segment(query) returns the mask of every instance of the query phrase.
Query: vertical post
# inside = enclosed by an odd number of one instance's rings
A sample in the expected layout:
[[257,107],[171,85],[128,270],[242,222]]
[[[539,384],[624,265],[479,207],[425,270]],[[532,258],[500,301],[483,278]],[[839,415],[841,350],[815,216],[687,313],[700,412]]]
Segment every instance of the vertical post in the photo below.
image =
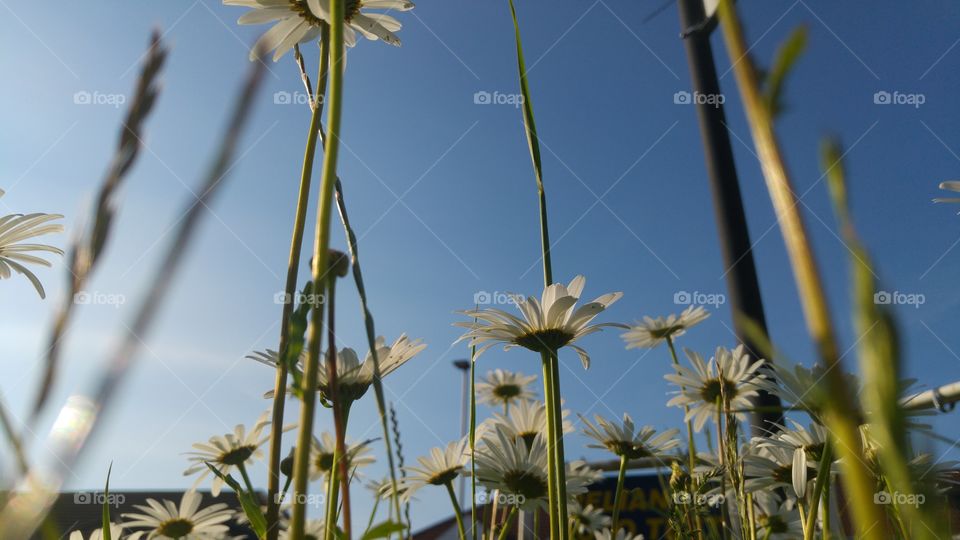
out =
[[[462,372],[462,381],[461,428],[460,438],[466,437],[468,416],[469,392],[469,380],[470,360],[459,359],[453,362],[454,366]],[[464,496],[465,484],[465,475],[460,475],[458,487],[458,501],[461,508],[465,508]]]
[[[765,317],[751,245],[723,105],[715,100],[694,100],[704,149],[707,172],[712,190],[720,244],[726,273],[725,278],[729,294],[731,311],[734,315],[734,329],[738,339],[752,356],[758,350],[757,345],[748,335],[739,315],[754,322],[759,329],[767,333]],[[681,29],[691,75],[692,92],[705,96],[720,96],[720,89],[710,41],[711,24],[707,22],[703,0],[678,0]],[[762,391],[752,405],[761,409],[752,415],[751,424],[753,435],[762,435],[776,430],[775,425],[783,425],[783,414],[776,411],[781,405],[779,397]]]

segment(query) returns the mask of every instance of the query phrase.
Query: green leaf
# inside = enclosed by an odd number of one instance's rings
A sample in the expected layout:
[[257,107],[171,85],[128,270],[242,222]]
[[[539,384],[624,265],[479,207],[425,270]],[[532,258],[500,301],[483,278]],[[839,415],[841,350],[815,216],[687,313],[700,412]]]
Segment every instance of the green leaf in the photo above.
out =
[[283,357],[278,360],[286,365],[291,376],[293,392],[298,397],[302,397],[302,374],[297,367],[298,362],[305,345],[305,335],[308,325],[311,304],[309,300],[313,297],[314,287],[312,282],[307,282],[301,294],[301,298],[308,300],[297,305],[291,314],[288,329],[288,335],[287,348]]
[[406,529],[405,524],[388,520],[372,527],[361,537],[361,540],[372,540],[382,538],[387,538],[394,534],[404,531]]
[[773,116],[779,115],[784,109],[781,98],[785,81],[798,59],[805,49],[807,40],[807,27],[802,25],[797,28],[779,48],[776,54],[773,65],[765,77],[766,83],[764,89],[764,99]]
[[266,521],[259,504],[255,499],[254,495],[244,490],[238,482],[229,475],[222,474],[218,469],[208,462],[205,462],[209,469],[218,477],[228,484],[234,491],[249,521],[251,526],[258,538],[262,539],[266,538]]
[[517,54],[517,61],[523,104],[524,121],[529,148],[535,171],[538,188],[542,190],[542,167],[539,143],[530,94],[520,33],[519,25],[513,0],[508,0],[514,25]]
[[102,540],[112,540],[110,527],[111,521],[109,505],[110,500],[109,493],[109,482],[112,470],[112,461],[109,466],[104,491],[104,498],[102,508]]

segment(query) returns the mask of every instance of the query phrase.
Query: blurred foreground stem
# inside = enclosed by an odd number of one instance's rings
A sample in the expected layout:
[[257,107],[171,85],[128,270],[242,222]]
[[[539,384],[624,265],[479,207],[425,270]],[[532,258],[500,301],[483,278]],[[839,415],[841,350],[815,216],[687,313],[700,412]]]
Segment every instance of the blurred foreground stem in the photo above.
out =
[[836,448],[844,466],[843,482],[852,507],[856,533],[868,540],[886,538],[886,522],[880,507],[873,502],[873,479],[862,460],[862,447],[858,429],[860,413],[851,399],[856,389],[847,388],[840,367],[840,357],[823,287],[801,216],[797,208],[798,203],[774,129],[772,113],[761,94],[757,74],[749,56],[749,51],[736,10],[731,0],[720,0],[719,16],[727,49],[764,176],[780,225],[799,291],[808,330],[824,364],[825,382],[830,399],[826,404],[824,419],[836,442]]

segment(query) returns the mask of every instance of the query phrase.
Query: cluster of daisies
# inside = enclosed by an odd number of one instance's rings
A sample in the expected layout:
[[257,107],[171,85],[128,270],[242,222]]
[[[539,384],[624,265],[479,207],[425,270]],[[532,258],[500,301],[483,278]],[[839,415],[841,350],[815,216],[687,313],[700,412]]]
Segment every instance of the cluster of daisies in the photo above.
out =
[[[539,298],[530,297],[518,303],[519,316],[492,307],[462,312],[474,321],[457,324],[468,329],[463,336],[478,356],[494,344],[555,353],[566,347],[573,348],[587,369],[590,355],[574,342],[605,327],[622,328],[626,349],[667,347],[672,362],[663,378],[677,387],[667,405],[684,409],[686,442],[678,429],[658,430],[652,426],[636,424],[628,413],[617,420],[596,415],[591,419],[562,410],[559,431],[568,435],[578,430],[591,442],[586,446],[607,451],[622,464],[612,509],[581,505],[580,498],[603,474],[582,460],[563,463],[569,533],[631,540],[635,535],[619,522],[625,471],[632,463],[661,470],[670,497],[669,527],[678,538],[717,537],[748,526],[762,539],[800,538],[808,528],[837,530],[836,509],[815,485],[819,475],[833,477],[838,469],[820,413],[827,396],[820,381],[822,370],[755,358],[742,347],[717,348],[709,358],[684,347],[682,362],[674,342],[709,316],[702,307],[690,307],[677,315],[643,319],[631,325],[591,322],[621,295],[610,293],[577,307],[585,282],[581,275],[568,284],[550,285]],[[472,477],[487,499],[504,510],[481,517],[477,525],[491,534],[509,532],[514,515],[549,510],[550,485],[548,428],[549,408],[532,387],[538,377],[496,368],[475,384],[475,401],[493,410],[468,436],[436,448],[403,469],[402,479],[396,486],[386,479],[366,484],[377,501],[395,496],[408,503],[429,486],[447,489],[462,538],[467,536],[453,485],[461,476]],[[238,474],[249,493],[255,493],[247,469],[262,456],[270,422],[268,410],[248,429],[240,424],[234,431],[194,445],[185,474],[198,476],[194,488],[211,477],[211,493],[217,497],[227,482],[234,490],[245,487],[227,480]],[[230,520],[244,521],[220,502],[200,509],[201,495],[190,490],[179,503],[150,501],[135,514],[125,514],[121,532],[131,530],[130,538],[225,538]],[[354,350],[346,348],[325,356],[319,373],[329,373],[325,363],[335,356],[342,407],[347,408],[365,395],[374,380],[373,353],[361,360]],[[791,409],[802,410],[812,421],[806,426],[792,419],[762,437],[749,437],[740,427],[760,392],[776,393]],[[337,438],[327,431],[313,438],[309,475],[328,489],[340,472],[333,469]],[[418,355],[426,346],[403,335],[389,345],[380,337],[375,344],[382,376],[389,375]],[[371,441],[346,441],[345,459],[351,480],[362,478],[361,470],[375,462]],[[869,425],[861,426],[865,456],[881,487],[884,483]],[[927,455],[911,462],[918,470],[950,483],[950,463],[933,464]],[[251,354],[250,358],[275,368],[278,361],[274,351]],[[329,400],[331,391],[325,376],[319,378],[316,393]],[[914,417],[908,425],[918,433],[929,428]],[[707,448],[698,451],[695,434],[703,432]],[[324,521],[309,521],[308,530],[324,531]],[[289,477],[289,463],[280,470]],[[847,374],[853,389],[857,379]],[[821,511],[810,519],[813,508]]]

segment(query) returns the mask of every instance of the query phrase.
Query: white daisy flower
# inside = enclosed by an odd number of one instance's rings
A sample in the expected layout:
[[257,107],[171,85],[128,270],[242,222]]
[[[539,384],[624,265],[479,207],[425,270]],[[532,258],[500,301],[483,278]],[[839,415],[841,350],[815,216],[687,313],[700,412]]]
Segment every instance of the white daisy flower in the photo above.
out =
[[[402,28],[401,23],[393,17],[382,13],[376,13],[361,11],[366,8],[393,11],[409,11],[415,7],[414,3],[407,0],[345,0],[344,33],[345,44],[349,47],[353,47],[357,42],[356,36],[357,32],[369,40],[381,40],[386,43],[395,46],[400,46],[401,42],[395,33]],[[330,21],[330,0],[306,0],[312,11],[319,14],[319,18]]]
[[577,500],[568,505],[569,518],[577,535],[591,535],[595,533],[611,526],[612,522],[611,517],[603,513],[602,509],[596,508],[592,505],[582,506]]
[[[512,439],[523,438],[529,445],[538,434],[546,436],[547,410],[544,403],[533,401],[522,401],[511,407],[507,414],[496,413],[490,418],[481,423],[477,430],[478,438],[485,438],[491,436],[496,437],[496,430],[502,430]],[[570,411],[564,408],[561,413],[563,433],[572,433],[574,429],[573,425],[566,419]]]
[[601,312],[622,297],[622,292],[608,293],[574,310],[585,285],[584,276],[577,276],[566,286],[556,282],[545,289],[539,302],[535,297],[528,297],[517,303],[523,319],[496,308],[487,308],[462,311],[464,315],[478,320],[474,322],[458,322],[454,325],[469,329],[459,340],[469,340],[469,346],[479,346],[476,358],[492,346],[503,343],[505,350],[518,346],[540,353],[554,353],[567,345],[576,351],[585,369],[589,367],[590,358],[587,352],[573,343],[585,336],[600,331],[604,326],[627,327],[616,323],[588,324]]
[[547,449],[544,435],[537,435],[529,446],[523,439],[512,437],[503,430],[497,430],[495,439],[486,442],[476,450],[475,465],[477,481],[490,491],[496,490],[510,498],[521,509],[547,508],[546,500],[548,495]]
[[806,452],[801,448],[796,449],[770,442],[764,438],[754,438],[743,456],[743,473],[746,478],[745,488],[750,491],[767,491],[780,488],[790,489],[798,497],[804,497],[808,491],[809,485],[815,477],[817,472],[813,464],[808,461]]
[[[58,214],[31,213],[33,214],[13,214],[0,217],[0,279],[9,279],[12,275],[12,271],[19,273],[29,280],[41,298],[45,298],[45,291],[39,280],[23,263],[27,263],[50,267],[51,262],[31,253],[46,252],[63,256],[63,251],[56,247],[44,244],[21,243],[25,240],[48,234],[63,232],[63,225],[49,223],[54,220],[64,218]],[[0,198],[4,192],[0,189]]]
[[773,494],[765,492],[754,493],[754,501],[756,506],[755,519],[757,526],[757,538],[766,538],[770,540],[791,540],[803,537],[803,525],[795,500],[789,498],[782,502]]
[[[742,411],[751,407],[751,398],[756,396],[759,390],[775,391],[775,386],[760,370],[765,360],[759,359],[751,363],[741,344],[731,351],[722,347],[717,348],[715,354],[708,363],[696,352],[685,348],[685,352],[693,367],[677,366],[676,373],[664,375],[665,379],[681,387],[676,396],[668,401],[667,406],[688,407],[684,421],[693,419],[694,429],[699,432],[708,419],[712,418],[717,412],[718,404],[724,411],[738,410],[734,413],[738,419],[745,419],[747,415]],[[721,395],[725,403],[720,403]]]
[[[953,181],[944,181],[939,184],[939,189],[954,192],[960,192],[960,181],[955,180]],[[956,203],[960,202],[960,198],[954,197],[945,197],[941,198],[934,198],[932,202],[939,203]]]
[[[102,527],[91,532],[89,536],[85,537],[81,531],[75,531],[71,532],[68,540],[103,540],[104,536]],[[120,539],[124,528],[118,524],[110,523],[109,527],[110,529],[110,535],[111,539],[118,540]]]
[[[255,60],[256,51],[260,49],[274,51],[273,60],[277,61],[297,44],[317,39],[320,35],[321,27],[330,20],[330,0],[224,0],[224,4],[253,8],[238,19],[238,25],[276,23],[258,41],[251,51],[250,59]],[[400,22],[387,14],[362,12],[363,8],[382,9],[393,11],[407,11],[414,8],[414,4],[406,0],[345,0],[344,43],[352,48],[356,43],[356,31],[371,40],[381,39],[390,45],[400,46],[400,41],[394,33],[402,28]]]
[[498,407],[508,407],[511,403],[532,400],[536,398],[536,394],[527,387],[538,378],[534,375],[528,376],[518,372],[513,372],[500,369],[496,369],[487,373],[485,380],[476,382],[476,390],[477,400],[481,403]]
[[595,540],[644,540],[644,535],[633,535],[629,533],[624,529],[619,529],[616,534],[613,534],[609,528],[594,533]]
[[642,322],[638,321],[633,325],[621,336],[627,343],[626,349],[641,348],[654,348],[668,339],[673,339],[682,335],[690,328],[700,323],[709,316],[709,312],[701,306],[689,306],[680,315],[672,314],[665,318],[661,317],[653,318],[645,316]]
[[[354,349],[344,348],[337,354],[337,381],[341,396],[344,400],[355,401],[361,398],[373,383],[374,371],[372,355],[369,351],[361,365]],[[375,343],[381,378],[385,377],[397,369],[425,349],[427,345],[418,340],[410,341],[404,333],[392,345],[387,346],[383,337],[378,337]],[[329,379],[329,369],[327,365],[327,356],[323,355],[318,372],[319,390],[329,399],[330,394]]]
[[602,478],[602,473],[599,469],[594,469],[588,466],[586,461],[580,460],[576,460],[566,464],[565,471],[566,488],[568,500],[568,503],[575,501],[577,496],[584,494],[588,492],[588,487],[598,481]]
[[[350,348],[344,348],[337,353],[337,381],[341,396],[345,401],[352,402],[363,397],[373,382],[374,374],[372,353],[368,352],[363,362],[360,362],[356,352]],[[410,341],[404,333],[389,347],[382,336],[377,338],[375,342],[381,377],[385,377],[394,371],[425,349],[427,345],[418,340]],[[321,355],[318,373],[318,389],[324,398],[330,401],[329,374],[327,363],[328,355],[325,353]],[[246,357],[272,367],[276,368],[278,361],[278,352],[269,349],[250,354]],[[300,357],[297,368],[301,374],[306,351]],[[264,395],[269,398],[273,396],[272,389]]]
[[[335,436],[328,432],[322,432],[320,438],[313,437],[311,448],[310,480],[315,480],[327,477],[333,465],[336,442]],[[369,446],[370,440],[352,444],[346,439],[345,444],[347,459],[347,467],[353,477],[359,468],[368,466],[376,461],[371,453]]]
[[[264,429],[270,424],[270,411],[264,411],[248,433],[242,423],[236,426],[233,433],[211,437],[207,443],[196,443],[192,445],[196,451],[187,453],[189,461],[194,463],[184,471],[184,477],[201,472],[194,485],[194,490],[211,472],[206,463],[213,465],[219,472],[225,476],[229,475],[233,469],[263,458],[263,453],[260,448],[269,438],[269,434],[263,434]],[[210,493],[215,497],[219,495],[225,482],[218,476],[214,476]]]
[[643,426],[637,429],[629,415],[624,412],[622,424],[607,420],[598,415],[594,416],[597,425],[592,424],[587,418],[579,415],[585,427],[583,433],[600,444],[587,444],[591,448],[606,449],[618,456],[629,459],[648,458],[655,458],[659,460],[664,460],[668,458],[667,452],[680,445],[680,441],[674,438],[680,431],[676,429],[669,429],[657,435],[655,429],[651,426]]
[[429,455],[418,457],[419,466],[407,466],[402,468],[409,473],[403,481],[403,497],[408,499],[417,491],[427,485],[442,486],[450,485],[462,472],[469,460],[470,455],[468,449],[469,440],[465,438],[450,443],[444,448],[435,447],[431,450]]
[[200,507],[202,496],[195,491],[189,491],[183,494],[179,506],[170,500],[157,501],[153,499],[147,499],[147,505],[134,505],[141,513],[122,514],[126,520],[123,524],[124,528],[142,528],[147,529],[133,534],[130,540],[136,540],[144,536],[149,539],[160,538],[167,538],[183,540],[221,540],[228,535],[229,527],[225,524],[233,517],[233,511],[222,503],[214,504],[202,509]]

